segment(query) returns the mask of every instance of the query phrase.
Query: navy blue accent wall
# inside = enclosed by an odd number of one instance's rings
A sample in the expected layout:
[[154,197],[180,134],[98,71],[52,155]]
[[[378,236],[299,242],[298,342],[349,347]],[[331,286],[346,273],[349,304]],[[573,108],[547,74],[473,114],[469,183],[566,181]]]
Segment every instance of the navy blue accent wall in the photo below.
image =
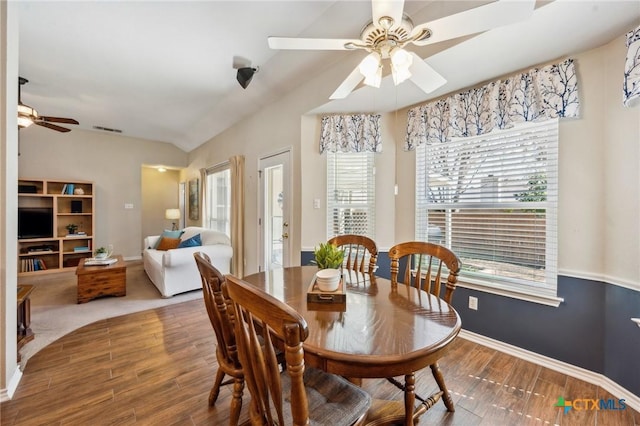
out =
[[640,328],[629,319],[633,317],[640,317],[640,292],[613,285],[606,285],[605,293],[604,344],[606,350],[604,358],[604,374],[618,384],[640,396]]
[[[602,374],[640,397],[640,330],[629,318],[640,316],[640,292],[601,282],[562,276],[558,276],[558,295],[565,300],[558,308],[459,287],[454,295],[453,304],[460,315],[464,329],[555,359]],[[389,260],[386,252],[380,252],[378,258],[378,276],[389,278]],[[468,296],[477,296],[479,310],[475,311],[468,308]],[[301,252],[301,265],[307,265],[313,258],[313,252]]]

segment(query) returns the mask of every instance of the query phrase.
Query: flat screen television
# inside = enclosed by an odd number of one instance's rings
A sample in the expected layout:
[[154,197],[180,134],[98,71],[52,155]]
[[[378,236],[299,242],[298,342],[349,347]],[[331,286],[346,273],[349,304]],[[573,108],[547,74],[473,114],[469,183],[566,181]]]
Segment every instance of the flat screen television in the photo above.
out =
[[53,237],[53,208],[39,207],[18,207],[18,239],[43,238],[49,238]]

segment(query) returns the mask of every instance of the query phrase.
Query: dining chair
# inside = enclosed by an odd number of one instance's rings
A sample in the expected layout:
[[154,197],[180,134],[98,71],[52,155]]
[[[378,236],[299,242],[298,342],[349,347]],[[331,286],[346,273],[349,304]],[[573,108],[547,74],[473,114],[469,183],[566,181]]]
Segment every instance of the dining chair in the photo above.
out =
[[[309,333],[305,319],[291,307],[252,285],[232,275],[227,275],[225,286],[233,303],[236,341],[240,360],[244,367],[246,384],[251,396],[250,420],[252,425],[306,425],[310,424],[359,425],[363,423],[372,399],[365,391],[342,378],[305,365],[303,344]],[[279,344],[283,344],[286,361],[286,369],[280,368],[275,347]]]
[[368,237],[360,235],[348,234],[336,236],[328,240],[328,243],[335,245],[344,250],[345,256],[344,268],[350,270],[362,273],[374,274],[376,268],[378,251],[375,241]]
[[[457,255],[446,247],[432,243],[417,241],[410,241],[397,244],[389,249],[391,281],[392,291],[396,291],[399,282],[430,293],[450,304],[457,284],[457,279],[461,266],[461,262]],[[442,399],[448,411],[455,411],[454,405],[437,362],[430,365],[434,377],[442,393]],[[401,389],[405,390],[405,386],[394,378],[388,378],[389,381]],[[402,262],[404,266],[404,273],[399,277],[399,270]],[[440,297],[443,283],[445,287],[444,297]],[[448,271],[445,281],[441,275]],[[416,398],[422,400],[417,394]]]
[[[242,398],[244,387],[244,373],[238,357],[236,346],[232,303],[222,285],[226,278],[211,263],[209,256],[202,252],[195,252],[194,257],[202,280],[203,296],[206,309],[217,340],[216,357],[219,366],[216,375],[213,386],[210,392],[208,402],[210,406],[214,406],[219,394],[221,386],[233,384],[232,398],[230,408],[230,424],[234,425],[238,423],[242,404]],[[231,376],[229,380],[223,382],[225,375]]]

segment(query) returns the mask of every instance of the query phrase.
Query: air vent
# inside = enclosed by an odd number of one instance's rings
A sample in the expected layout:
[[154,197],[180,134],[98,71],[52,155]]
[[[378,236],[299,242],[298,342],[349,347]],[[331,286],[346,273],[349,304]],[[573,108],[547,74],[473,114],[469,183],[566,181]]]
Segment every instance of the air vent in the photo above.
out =
[[122,130],[118,129],[109,128],[101,126],[95,126],[94,124],[93,129],[99,130],[116,133],[122,133]]

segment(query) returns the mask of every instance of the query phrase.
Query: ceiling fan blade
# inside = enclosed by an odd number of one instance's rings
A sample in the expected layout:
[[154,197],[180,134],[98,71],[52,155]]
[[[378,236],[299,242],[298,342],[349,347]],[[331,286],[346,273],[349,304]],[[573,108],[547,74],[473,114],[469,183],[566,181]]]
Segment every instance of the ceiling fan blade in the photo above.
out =
[[390,17],[395,24],[392,28],[401,23],[403,15],[404,4],[404,0],[372,0],[372,13],[374,25],[380,27],[380,19],[386,17]]
[[77,120],[70,118],[53,117],[47,116],[40,116],[40,119],[47,122],[54,122],[70,124],[74,124],[78,125],[79,123]]
[[416,53],[412,52],[410,53],[413,57],[413,62],[409,69],[412,74],[410,78],[411,80],[426,93],[430,93],[447,83],[447,80],[430,66],[423,61]]
[[354,43],[358,45],[363,44],[362,40],[356,39],[327,39],[305,38],[273,37],[268,37],[268,44],[271,49],[288,50],[349,50],[344,46],[349,43]]
[[348,96],[358,85],[364,78],[364,77],[360,72],[358,67],[356,67],[334,92],[330,97],[331,100],[342,99]]
[[68,132],[71,130],[45,121],[36,121],[34,124],[48,128],[54,130],[61,132]]
[[415,45],[422,46],[489,30],[493,28],[525,20],[532,15],[536,0],[499,0],[492,3],[438,19],[427,23],[415,26],[411,35],[417,34],[425,29],[429,29],[433,35],[427,39],[413,41]]

